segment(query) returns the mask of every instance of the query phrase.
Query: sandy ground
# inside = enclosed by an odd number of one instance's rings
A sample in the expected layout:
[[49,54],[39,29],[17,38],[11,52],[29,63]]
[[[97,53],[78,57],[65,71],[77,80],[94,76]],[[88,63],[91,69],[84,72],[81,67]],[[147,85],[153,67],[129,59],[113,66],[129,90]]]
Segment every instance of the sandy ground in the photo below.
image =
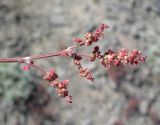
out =
[[[53,52],[61,50],[72,44],[72,37],[82,36],[87,32],[93,30],[102,23],[107,23],[110,27],[105,33],[105,38],[98,44],[103,52],[104,51],[109,48],[117,50],[117,49],[122,48],[132,49],[136,48],[142,51],[148,58],[146,63],[138,66],[139,67],[129,67],[112,68],[108,71],[105,71],[102,66],[97,63],[90,63],[86,61],[82,63],[92,71],[95,78],[94,84],[89,83],[82,78],[80,78],[71,60],[67,60],[60,58],[55,58],[36,62],[47,69],[52,66],[56,69],[61,79],[69,78],[71,82],[69,88],[70,92],[73,96],[73,104],[71,105],[67,104],[63,99],[58,98],[55,91],[45,83],[41,82],[41,78],[35,71],[31,71],[30,76],[29,75],[31,84],[27,88],[29,90],[29,95],[22,99],[18,98],[18,103],[11,99],[10,102],[6,101],[6,95],[1,91],[0,118],[0,125],[160,125],[160,76],[160,40],[160,0],[0,0],[0,53],[1,57],[28,56],[26,55]],[[8,80],[12,81],[13,79],[21,85],[20,79],[24,77],[18,77],[18,81],[14,79],[12,75],[8,76],[9,71],[5,74],[7,79],[1,80],[0,84],[6,84]],[[4,77],[4,69],[0,73],[0,77]],[[34,110],[27,105],[30,104],[38,110]],[[87,51],[89,50],[83,47],[80,51]],[[18,92],[18,87],[14,89]],[[8,93],[9,90],[4,90]],[[17,70],[11,68],[13,71]],[[22,71],[18,74],[21,75]]]

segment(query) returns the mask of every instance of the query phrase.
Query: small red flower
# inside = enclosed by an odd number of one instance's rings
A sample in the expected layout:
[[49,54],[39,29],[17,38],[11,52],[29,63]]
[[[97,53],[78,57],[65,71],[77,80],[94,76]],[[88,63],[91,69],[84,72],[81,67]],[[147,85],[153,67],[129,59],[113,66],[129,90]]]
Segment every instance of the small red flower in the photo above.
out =
[[93,39],[92,33],[88,32],[89,33],[86,33],[84,37],[85,37],[85,45],[90,46],[92,44],[93,40],[92,37]]
[[86,77],[86,79],[92,82],[94,81],[94,78],[90,72]]
[[24,71],[27,71],[31,68],[30,67],[29,65],[25,65],[23,68]]
[[66,98],[68,103],[72,103],[72,96],[67,96],[67,98]]
[[67,87],[69,83],[69,80],[64,80],[63,79],[62,84]]

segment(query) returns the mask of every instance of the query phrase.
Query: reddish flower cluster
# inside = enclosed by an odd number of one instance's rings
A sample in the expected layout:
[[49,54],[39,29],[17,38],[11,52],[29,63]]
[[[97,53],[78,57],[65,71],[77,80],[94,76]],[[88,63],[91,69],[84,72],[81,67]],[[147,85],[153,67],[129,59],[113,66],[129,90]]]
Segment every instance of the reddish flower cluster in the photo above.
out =
[[43,78],[43,80],[45,80],[49,82],[56,80],[58,77],[58,76],[54,69],[53,68],[49,70],[50,71],[46,73],[46,74]]
[[79,75],[82,77],[84,77],[88,80],[92,82],[93,82],[94,79],[88,68],[81,67],[83,66],[81,65],[80,61],[82,58],[82,57],[74,53],[72,56],[73,60],[74,58],[74,63],[76,67],[77,67],[79,71]]
[[56,88],[56,90],[58,94],[59,98],[60,97],[66,98],[67,102],[72,103],[72,98],[69,94],[68,96],[68,92],[67,87],[69,83],[69,80],[57,81],[58,76],[54,69],[53,68],[48,71],[50,72],[47,72],[43,78],[45,80],[51,83],[50,84],[50,85],[55,88]]
[[84,40],[80,38],[74,38],[73,41],[74,42],[77,44],[81,45],[80,46],[84,45],[88,46],[92,45],[92,43],[98,42],[98,40],[102,37],[104,37],[103,33],[105,29],[109,28],[109,26],[105,24],[103,24],[98,28],[97,28],[95,32],[92,32],[94,33],[89,32],[84,35]]
[[141,51],[139,51],[135,49],[133,51],[129,51],[125,49],[122,49],[117,52],[113,51],[109,49],[102,55],[101,54],[100,50],[99,52],[99,48],[97,45],[92,52],[92,54],[90,56],[90,61],[94,61],[95,59],[99,59],[100,63],[107,69],[112,65],[118,66],[122,64],[123,65],[129,64],[136,65],[140,63],[138,62],[144,62],[146,59],[146,57],[143,57]]
[[76,46],[77,45],[70,47],[69,47],[66,49],[60,52],[60,55],[63,56],[71,56],[73,54],[73,50]]
[[86,77],[86,79],[92,82],[93,82],[94,79],[91,73],[88,69],[88,68],[81,67],[80,69],[79,67],[79,75],[83,77]]

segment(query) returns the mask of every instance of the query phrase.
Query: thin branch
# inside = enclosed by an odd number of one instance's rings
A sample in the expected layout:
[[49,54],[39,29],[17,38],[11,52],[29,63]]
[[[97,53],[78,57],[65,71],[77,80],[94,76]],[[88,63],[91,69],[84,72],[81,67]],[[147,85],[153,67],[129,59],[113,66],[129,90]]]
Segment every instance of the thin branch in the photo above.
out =
[[43,74],[45,75],[46,73],[43,69],[34,64],[30,64],[30,66],[31,66],[38,70]]

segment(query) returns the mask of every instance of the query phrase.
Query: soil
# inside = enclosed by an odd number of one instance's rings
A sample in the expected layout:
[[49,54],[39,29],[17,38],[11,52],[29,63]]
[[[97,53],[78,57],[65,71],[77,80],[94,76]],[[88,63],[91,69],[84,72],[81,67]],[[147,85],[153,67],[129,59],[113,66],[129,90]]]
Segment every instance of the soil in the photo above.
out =
[[[57,97],[55,90],[41,80],[41,76],[34,75],[40,79],[33,82],[35,87],[26,101],[22,104],[25,111],[18,108],[15,109],[15,103],[8,104],[2,95],[0,107],[0,124],[3,125],[84,125],[160,125],[160,71],[160,40],[160,0],[40,0],[0,0],[0,57],[8,57],[27,56],[33,54],[38,54],[58,51],[72,45],[72,38],[77,37],[82,37],[84,33],[92,31],[102,23],[107,23],[110,27],[105,33],[105,38],[98,43],[102,52],[109,48],[116,50],[120,48],[134,49],[135,48],[142,51],[144,55],[147,55],[147,60],[145,64],[141,64],[135,67],[130,66],[117,68],[113,67],[107,72],[102,66],[95,62],[91,64],[84,60],[83,65],[87,67],[92,71],[96,81],[92,84],[79,77],[78,72],[73,65],[73,61],[60,58],[53,58],[46,60],[37,61],[36,63],[47,69],[52,66],[56,69],[61,79],[70,78],[70,83],[69,90],[71,95],[73,95],[73,104],[69,104],[64,100]],[[89,51],[89,49],[83,48],[78,51]],[[5,83],[5,81],[1,81],[1,83]]]

